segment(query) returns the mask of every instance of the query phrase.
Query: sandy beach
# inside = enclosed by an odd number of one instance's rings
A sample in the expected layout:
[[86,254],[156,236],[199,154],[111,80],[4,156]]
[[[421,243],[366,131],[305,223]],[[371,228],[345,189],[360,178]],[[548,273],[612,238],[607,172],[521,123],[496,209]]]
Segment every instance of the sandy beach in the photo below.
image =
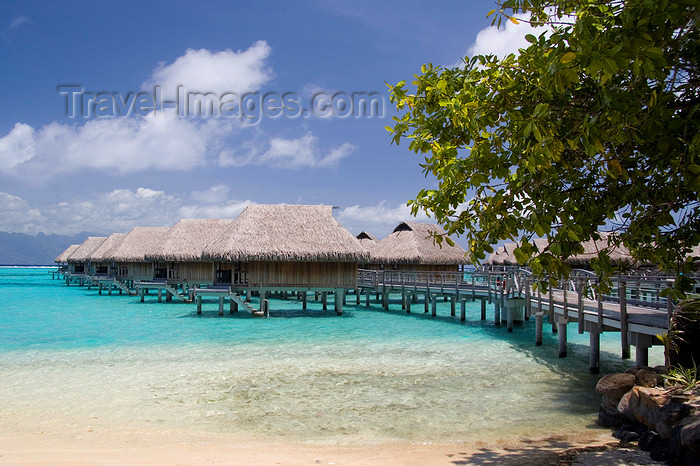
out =
[[354,445],[339,445],[308,443],[266,442],[220,434],[210,435],[175,432],[107,432],[86,431],[80,435],[40,432],[18,436],[4,431],[0,437],[0,463],[11,464],[270,464],[297,465],[424,465],[477,464],[619,464],[605,460],[623,460],[629,464],[651,464],[645,453],[617,449],[617,443],[606,429],[593,429],[589,433],[536,439],[504,438],[495,443],[476,442],[444,444],[425,443],[390,443]]

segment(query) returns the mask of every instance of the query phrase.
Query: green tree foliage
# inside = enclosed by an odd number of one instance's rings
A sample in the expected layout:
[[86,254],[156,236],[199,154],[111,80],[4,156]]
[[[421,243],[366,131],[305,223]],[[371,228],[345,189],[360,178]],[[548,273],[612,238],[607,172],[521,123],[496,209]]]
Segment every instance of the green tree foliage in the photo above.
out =
[[[507,57],[483,56],[466,57],[464,66],[448,69],[425,64],[410,88],[404,80],[389,88],[400,114],[389,128],[395,144],[408,137],[410,149],[424,156],[423,170],[437,178],[437,189],[422,189],[410,204],[414,213],[421,209],[434,216],[450,235],[466,235],[472,260],[479,263],[499,240],[521,241],[515,252],[518,263],[529,265],[539,276],[561,277],[570,271],[565,259],[582,251],[582,242],[595,237],[599,230],[613,231],[611,248],[624,243],[639,260],[659,264],[668,270],[689,271],[691,264],[686,260],[692,246],[700,243],[700,158],[699,40],[697,0],[630,0],[622,1],[584,0],[512,0],[499,2],[493,22],[513,21],[529,12],[531,24],[549,26],[549,32],[536,37],[528,34],[529,47]],[[602,251],[592,265],[604,280],[614,272],[608,251]],[[532,238],[547,237],[550,246],[537,256]]]

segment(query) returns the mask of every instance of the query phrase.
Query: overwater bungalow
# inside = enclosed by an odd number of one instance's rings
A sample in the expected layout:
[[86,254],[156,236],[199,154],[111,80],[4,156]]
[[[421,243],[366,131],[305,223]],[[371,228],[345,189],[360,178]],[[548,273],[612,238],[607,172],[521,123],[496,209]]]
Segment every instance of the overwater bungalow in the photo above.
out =
[[210,285],[214,283],[215,273],[213,261],[202,259],[202,252],[205,247],[225,231],[232,223],[234,219],[182,219],[165,233],[161,241],[154,246],[151,251],[146,253],[146,260],[154,263],[157,278],[165,278],[169,284],[195,286]]
[[380,242],[373,234],[363,231],[356,236],[360,243],[363,247],[369,251]]
[[444,230],[439,226],[435,224],[412,222],[401,222],[390,235],[379,242],[370,252],[372,268],[382,268],[388,270],[402,270],[448,272],[458,272],[461,265],[470,264],[465,252],[458,244],[451,246],[444,241],[439,245],[435,242],[434,235],[446,236]]
[[358,264],[367,261],[369,254],[355,237],[334,219],[331,206],[315,205],[249,205],[221,235],[204,248],[202,257],[215,263],[215,283],[231,285],[234,291],[255,290],[262,292],[271,291],[332,290],[356,288]]
[[54,263],[56,263],[59,267],[59,271],[62,273],[68,270],[67,262],[67,258],[80,246],[75,244],[69,246],[54,259]]
[[68,264],[68,272],[72,275],[92,275],[94,272],[92,265],[89,259],[90,255],[96,248],[100,246],[107,237],[89,237],[78,246],[72,253],[67,256],[66,261]]
[[150,280],[157,278],[165,278],[165,272],[156,270],[152,261],[147,261],[145,256],[161,242],[170,227],[135,227],[124,235],[120,243],[102,256],[102,260],[113,263],[118,270],[118,275],[121,279],[129,281]]
[[89,258],[94,267],[94,275],[108,277],[119,277],[119,269],[116,264],[109,259],[111,252],[119,247],[126,236],[126,233],[113,233],[106,239],[91,253]]

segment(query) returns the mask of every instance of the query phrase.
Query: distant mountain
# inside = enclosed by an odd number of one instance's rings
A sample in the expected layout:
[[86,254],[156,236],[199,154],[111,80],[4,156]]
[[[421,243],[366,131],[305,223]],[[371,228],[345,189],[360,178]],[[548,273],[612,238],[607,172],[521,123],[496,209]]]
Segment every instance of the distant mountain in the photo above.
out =
[[14,233],[0,232],[0,265],[53,265],[55,258],[69,246],[72,244],[80,244],[89,236],[97,236],[86,232],[80,233],[74,236],[65,236],[52,234],[48,235],[40,233],[35,236],[19,233]]

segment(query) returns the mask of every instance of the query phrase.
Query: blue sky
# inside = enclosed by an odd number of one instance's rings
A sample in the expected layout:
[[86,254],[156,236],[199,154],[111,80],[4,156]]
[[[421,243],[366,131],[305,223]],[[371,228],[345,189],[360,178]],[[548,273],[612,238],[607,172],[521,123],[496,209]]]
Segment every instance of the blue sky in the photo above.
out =
[[[393,146],[385,129],[394,114],[385,82],[409,81],[425,62],[452,66],[468,53],[516,51],[530,27],[523,25],[495,31],[486,16],[494,1],[397,2],[311,0],[296,2],[245,1],[225,2],[46,2],[6,1],[0,4],[0,153],[0,232],[73,234],[82,231],[105,233],[127,231],[133,226],[170,226],[181,218],[235,217],[248,203],[283,203],[328,204],[340,207],[335,216],[355,235],[365,229],[382,238],[401,220],[410,220],[406,201],[435,182],[421,174],[420,157],[408,151],[407,144]],[[220,115],[206,115],[179,102],[151,111],[148,100],[174,101],[179,92],[208,93]],[[375,99],[382,114],[344,114],[355,106],[342,106],[365,95]],[[281,111],[279,103],[286,99],[287,108]],[[323,106],[334,98],[335,107]]]

